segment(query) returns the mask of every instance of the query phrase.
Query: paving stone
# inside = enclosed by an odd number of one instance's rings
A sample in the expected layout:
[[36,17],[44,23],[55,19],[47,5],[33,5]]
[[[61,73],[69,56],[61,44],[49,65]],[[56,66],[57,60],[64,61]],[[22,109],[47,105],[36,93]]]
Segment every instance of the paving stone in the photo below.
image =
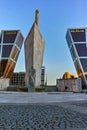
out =
[[59,104],[31,104],[21,105],[13,104],[15,105],[10,104],[4,105],[5,104],[0,104],[0,127],[6,128],[6,130],[13,128],[14,128],[14,130],[22,128],[21,129],[21,130],[29,128],[29,130],[40,130],[38,129],[47,130],[65,129],[78,128],[83,128],[87,127],[87,113],[85,114],[80,113],[76,111],[72,111],[72,110],[61,107],[61,105]]
[[[54,94],[50,95],[44,94],[44,96],[40,94],[33,94],[33,96],[28,94],[26,96],[25,92],[23,95],[19,94],[14,95],[13,99],[12,99],[10,94],[3,94],[5,95],[3,96],[4,100],[3,100],[5,103],[5,99],[7,98],[8,100],[11,99],[9,103],[8,104],[6,99],[6,103],[2,104],[4,103],[1,103],[1,98],[0,99],[0,130],[4,130],[4,128],[7,130],[14,128],[13,130],[40,130],[63,130],[61,129],[68,130],[87,130],[87,101],[85,100],[86,101],[70,102],[61,103],[60,101],[52,103],[50,102],[49,104],[47,101],[53,101],[52,97],[56,97],[55,98],[56,100],[60,99],[57,94],[56,96]],[[19,99],[16,96],[22,97],[22,101],[23,101],[21,104],[21,98],[18,103],[12,103],[10,102]],[[36,100],[41,102],[41,100],[44,99],[42,102],[44,103],[35,103],[35,97],[38,99]],[[77,95],[70,94],[69,97],[76,99],[73,97]],[[80,94],[80,99],[84,98],[84,96]],[[67,94],[63,96],[66,96],[64,97],[69,99]],[[60,98],[61,97],[62,97],[61,100],[63,99],[64,102],[64,99],[61,94]],[[33,103],[30,103],[31,102],[30,98],[32,98]],[[85,99],[87,99],[87,95],[86,94]],[[2,94],[0,94],[0,98],[1,96],[2,98]],[[46,99],[47,98],[47,95],[50,98]],[[29,103],[28,101],[27,97],[29,98]],[[25,100],[25,99],[27,99],[27,103]],[[79,98],[77,94],[78,99],[79,101]],[[39,101],[40,96],[41,98]],[[6,97],[4,97],[4,96],[8,96]],[[42,97],[46,96],[43,98]],[[22,103],[25,102],[24,104]],[[24,95],[24,99],[23,98]],[[13,94],[12,95],[13,97]]]

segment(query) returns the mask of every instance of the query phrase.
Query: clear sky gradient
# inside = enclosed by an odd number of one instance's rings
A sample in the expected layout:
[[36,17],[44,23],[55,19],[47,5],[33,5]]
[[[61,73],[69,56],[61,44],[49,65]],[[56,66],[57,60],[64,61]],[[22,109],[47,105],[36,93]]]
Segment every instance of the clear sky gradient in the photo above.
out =
[[[70,54],[66,41],[65,37],[67,29],[68,28],[80,28],[87,27],[87,0],[0,0],[0,30],[13,30],[20,29],[25,39],[35,19],[35,10],[38,9],[39,11],[39,29],[45,41],[45,48],[44,55],[43,64],[46,68],[46,72],[48,77],[48,84],[56,84],[56,80],[57,78],[61,78],[65,71],[66,72],[67,71],[71,73],[76,75],[76,71]],[[23,45],[15,68],[15,71],[19,72],[21,71],[25,71],[25,66],[24,51],[24,47]]]

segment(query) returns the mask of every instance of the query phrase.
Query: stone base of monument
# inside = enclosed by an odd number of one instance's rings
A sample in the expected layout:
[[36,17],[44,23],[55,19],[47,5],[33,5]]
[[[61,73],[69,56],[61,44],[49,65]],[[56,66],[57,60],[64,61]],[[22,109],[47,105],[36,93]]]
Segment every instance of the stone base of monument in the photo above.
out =
[[37,87],[36,89],[35,87],[35,92],[45,92],[45,88],[43,87],[39,88],[41,87]]
[[33,86],[28,86],[28,92],[35,92],[35,87]]

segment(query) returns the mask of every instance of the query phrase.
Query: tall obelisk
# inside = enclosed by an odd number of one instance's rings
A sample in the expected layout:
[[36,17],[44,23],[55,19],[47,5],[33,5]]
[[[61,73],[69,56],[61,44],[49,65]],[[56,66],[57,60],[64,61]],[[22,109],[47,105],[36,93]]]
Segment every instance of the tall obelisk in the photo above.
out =
[[26,71],[25,82],[27,87],[29,88],[28,91],[33,92],[35,89],[35,87],[40,87],[41,83],[41,71],[43,60],[43,56],[45,43],[41,34],[39,30],[38,25],[39,12],[40,11],[36,10],[35,15],[35,22],[34,22],[32,27],[31,27],[30,31],[27,36],[25,40],[24,47],[25,45],[25,63]]

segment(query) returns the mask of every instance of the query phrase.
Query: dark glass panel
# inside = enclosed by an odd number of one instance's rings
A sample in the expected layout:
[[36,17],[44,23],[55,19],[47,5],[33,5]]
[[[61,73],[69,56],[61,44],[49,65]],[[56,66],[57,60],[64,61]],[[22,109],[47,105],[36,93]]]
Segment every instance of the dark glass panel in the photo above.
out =
[[83,76],[83,74],[80,66],[78,61],[77,60],[74,62],[77,73],[79,77]]
[[23,37],[21,33],[20,33],[18,37],[17,36],[16,44],[17,44],[19,48],[21,48],[23,41]]
[[3,45],[2,53],[2,57],[9,57],[12,49],[13,45]]
[[81,59],[83,58],[80,59],[84,72],[87,72],[87,59]]
[[2,33],[0,33],[0,42],[1,44],[2,37]]
[[87,73],[85,76],[87,80]]
[[15,42],[16,36],[18,31],[4,31],[3,43],[14,43]]
[[41,80],[44,81],[44,75],[41,75]]
[[79,56],[87,56],[87,49],[86,44],[75,44],[75,46]]
[[1,44],[0,46],[0,56],[1,54]]
[[44,75],[45,71],[46,70],[42,69],[42,75]]
[[69,48],[72,42],[71,38],[70,37],[69,32],[67,32],[66,38],[68,45]]
[[5,70],[8,60],[3,60],[1,61],[0,62],[0,77],[4,75],[3,74]]
[[75,49],[74,51],[73,45],[70,50],[72,57],[73,60],[75,60],[76,56]]
[[7,63],[6,69],[4,73],[4,78],[10,78],[11,80],[12,75],[14,70],[15,64],[13,61],[9,60],[8,65]]
[[13,60],[17,61],[18,55],[19,55],[19,51],[17,47],[15,46],[13,51],[11,57]]
[[70,31],[74,42],[85,42],[86,41],[85,30],[83,29],[71,29]]

